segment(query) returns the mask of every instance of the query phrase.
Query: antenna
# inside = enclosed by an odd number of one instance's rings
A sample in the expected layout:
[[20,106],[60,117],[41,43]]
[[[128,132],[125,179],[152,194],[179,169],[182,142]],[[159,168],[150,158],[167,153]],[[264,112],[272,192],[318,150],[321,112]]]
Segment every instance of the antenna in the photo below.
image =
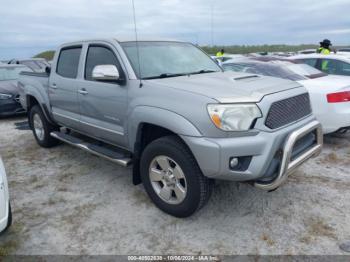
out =
[[138,36],[137,31],[136,16],[134,0],[132,0],[133,15],[134,25],[135,36],[136,44],[137,53],[138,65],[139,72],[140,78],[140,82],[139,87],[141,88],[143,84],[142,83],[141,64],[140,66],[140,55],[139,51]]
[[213,4],[211,1],[211,7],[210,18],[210,22],[211,38],[211,46],[214,46],[213,30]]

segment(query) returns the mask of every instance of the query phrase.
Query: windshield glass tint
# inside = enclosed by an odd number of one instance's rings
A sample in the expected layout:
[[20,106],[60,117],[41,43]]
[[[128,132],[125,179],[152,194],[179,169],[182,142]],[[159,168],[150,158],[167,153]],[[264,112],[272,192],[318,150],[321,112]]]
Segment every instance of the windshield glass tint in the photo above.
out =
[[5,68],[0,68],[0,81],[14,80],[18,79],[19,75],[20,72],[25,70],[25,68],[23,67],[14,67],[8,68],[10,67],[3,67]]
[[326,74],[322,72],[317,69],[306,64],[289,64],[285,66],[287,67],[287,68],[297,74],[304,76],[308,78],[315,78],[315,76],[322,77],[320,76],[325,76]]
[[[277,77],[292,80],[294,81],[307,79],[304,76],[296,74],[296,73],[282,66],[271,64],[270,64],[263,62],[258,62],[256,63],[239,63],[235,64],[235,63],[224,65],[225,70],[241,71],[242,72],[257,74],[268,76]],[[234,69],[232,69],[233,64],[234,65]]]
[[221,71],[220,67],[215,62],[199,49],[189,43],[169,42],[138,42],[140,59],[141,76],[140,76],[137,54],[136,42],[126,42],[121,44],[127,55],[138,78],[150,78],[159,76],[163,74],[187,74],[197,72],[201,70],[216,71]]

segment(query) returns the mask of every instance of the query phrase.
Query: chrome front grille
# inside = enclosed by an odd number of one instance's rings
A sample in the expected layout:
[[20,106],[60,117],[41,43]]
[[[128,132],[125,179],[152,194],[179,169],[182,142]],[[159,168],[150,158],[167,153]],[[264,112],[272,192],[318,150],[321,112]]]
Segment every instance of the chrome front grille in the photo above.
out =
[[289,98],[275,102],[271,106],[268,113],[265,123],[266,126],[271,129],[276,129],[283,126],[296,121],[310,114],[311,114],[311,108],[310,101],[308,92],[300,95]]

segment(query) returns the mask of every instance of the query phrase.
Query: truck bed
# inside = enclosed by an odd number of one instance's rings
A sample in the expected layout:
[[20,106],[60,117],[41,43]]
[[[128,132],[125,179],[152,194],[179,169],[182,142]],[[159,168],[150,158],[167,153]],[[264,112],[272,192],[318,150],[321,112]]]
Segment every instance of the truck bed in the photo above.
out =
[[21,72],[19,77],[20,95],[20,101],[23,107],[25,108],[27,107],[26,100],[26,95],[29,94],[35,94],[39,95],[39,93],[42,100],[41,103],[47,104],[48,102],[48,92],[49,78],[49,74],[45,72]]

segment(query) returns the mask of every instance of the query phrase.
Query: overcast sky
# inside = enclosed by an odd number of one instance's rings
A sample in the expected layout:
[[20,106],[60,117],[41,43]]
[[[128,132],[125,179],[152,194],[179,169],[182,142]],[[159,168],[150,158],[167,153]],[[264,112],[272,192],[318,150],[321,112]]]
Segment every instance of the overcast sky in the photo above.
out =
[[[262,44],[289,44],[316,43],[325,38],[330,38],[335,45],[350,45],[350,0],[330,0],[326,1],[304,0],[257,0],[253,1],[241,0],[135,0],[137,27],[140,36],[151,36],[181,39],[201,44],[213,44],[220,45],[243,44],[247,45]],[[98,37],[105,37],[132,36],[134,29],[131,0],[0,0],[0,59],[21,58],[32,56],[44,50],[53,49],[63,42],[85,38]],[[213,38],[211,34],[211,23],[213,27]]]

